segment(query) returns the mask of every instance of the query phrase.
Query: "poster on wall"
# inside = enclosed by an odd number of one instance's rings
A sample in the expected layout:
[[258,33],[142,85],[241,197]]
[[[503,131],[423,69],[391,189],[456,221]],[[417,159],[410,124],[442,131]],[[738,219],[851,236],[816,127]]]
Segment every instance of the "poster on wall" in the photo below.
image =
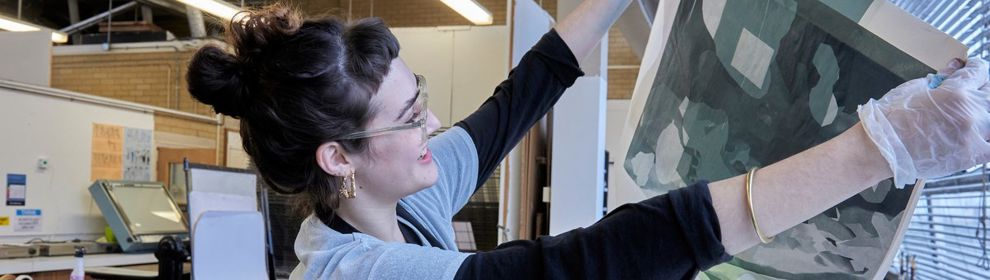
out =
[[118,180],[122,178],[123,132],[123,128],[119,126],[97,124],[93,124],[92,144],[91,175],[91,180],[105,179]]
[[[769,1],[684,0],[662,2],[657,14],[634,93],[621,146],[627,148],[621,167],[632,186],[615,186],[639,189],[645,196],[659,195],[702,179],[715,181],[746,173],[750,168],[766,166],[831,139],[858,122],[856,108],[871,98],[878,99],[889,90],[906,81],[935,71],[954,57],[966,57],[967,47],[883,0],[870,1],[788,0]],[[886,271],[913,210],[920,187],[895,188],[889,179],[776,236],[774,241],[737,254],[733,260],[701,274],[702,279],[875,279]],[[909,35],[896,30],[913,30]]]
[[6,178],[7,183],[6,196],[7,197],[6,202],[6,206],[24,206],[26,203],[26,194],[27,178],[25,174],[7,174]]
[[116,180],[151,181],[152,134],[151,130],[131,128],[126,128],[119,126],[93,123],[92,145],[91,180],[97,180],[101,179]]

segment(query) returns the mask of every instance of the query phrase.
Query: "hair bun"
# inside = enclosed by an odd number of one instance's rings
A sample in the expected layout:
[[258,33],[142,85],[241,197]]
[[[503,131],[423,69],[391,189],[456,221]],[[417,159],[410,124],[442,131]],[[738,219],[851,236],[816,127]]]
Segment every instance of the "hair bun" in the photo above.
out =
[[241,116],[247,92],[248,85],[244,83],[243,74],[243,66],[233,55],[214,45],[209,45],[200,49],[192,58],[187,75],[188,89],[192,96],[199,101],[212,106],[215,112],[237,118]]
[[277,3],[258,10],[248,11],[237,22],[231,22],[226,31],[229,37],[228,42],[232,44],[238,56],[250,64],[256,60],[264,58],[264,54],[268,53],[273,49],[277,50],[282,47],[283,43],[294,35],[303,24],[302,17],[296,10],[289,8],[283,4]]

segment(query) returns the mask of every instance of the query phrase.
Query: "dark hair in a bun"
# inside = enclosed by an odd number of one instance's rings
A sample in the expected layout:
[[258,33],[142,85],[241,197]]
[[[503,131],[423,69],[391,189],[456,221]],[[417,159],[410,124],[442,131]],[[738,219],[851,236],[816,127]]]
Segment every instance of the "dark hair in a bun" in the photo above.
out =
[[245,86],[242,81],[241,64],[237,58],[216,46],[209,45],[200,49],[193,58],[191,64],[196,67],[190,67],[187,74],[188,88],[191,94],[198,100],[213,107],[216,112],[222,114],[237,118],[241,115],[240,101],[246,94]]
[[[192,58],[187,76],[189,92],[198,100],[213,107],[216,112],[240,119],[243,145],[263,179],[279,192],[292,194],[305,193],[312,210],[327,223],[338,203],[338,179],[324,172],[316,163],[316,150],[321,144],[362,128],[376,112],[368,104],[387,74],[392,60],[398,57],[399,44],[382,20],[375,18],[364,19],[349,24],[335,18],[303,20],[298,12],[281,4],[277,4],[239,15],[247,18],[227,27],[228,43],[233,53],[214,45],[202,47]],[[363,152],[368,146],[364,139],[337,141],[349,152]]]

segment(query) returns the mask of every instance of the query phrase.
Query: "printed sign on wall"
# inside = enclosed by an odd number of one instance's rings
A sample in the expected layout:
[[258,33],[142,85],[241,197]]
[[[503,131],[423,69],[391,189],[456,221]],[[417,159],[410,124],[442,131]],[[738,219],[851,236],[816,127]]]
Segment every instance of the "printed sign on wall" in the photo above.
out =
[[14,226],[14,232],[40,232],[42,228],[42,211],[39,209],[17,209],[16,212],[16,218]]
[[22,174],[7,174],[7,199],[6,206],[24,206],[26,202],[26,175]]
[[124,132],[123,151],[123,180],[146,181],[151,181],[151,164],[152,142],[152,131],[143,129],[125,128]]

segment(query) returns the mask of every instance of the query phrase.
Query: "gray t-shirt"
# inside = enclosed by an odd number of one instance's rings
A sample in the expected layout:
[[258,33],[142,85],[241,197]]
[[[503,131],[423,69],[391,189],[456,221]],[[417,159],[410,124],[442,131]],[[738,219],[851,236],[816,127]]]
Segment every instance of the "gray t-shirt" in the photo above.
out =
[[[463,128],[455,127],[431,139],[429,145],[438,169],[438,180],[435,185],[400,200],[399,204],[409,212],[413,218],[440,242],[443,248],[439,248],[405,243],[385,242],[367,234],[359,233],[343,234],[328,227],[312,214],[303,221],[295,242],[295,252],[301,263],[292,272],[290,279],[453,279],[460,265],[469,254],[458,252],[451,223],[453,216],[467,203],[477,184],[478,162],[476,147],[470,136]],[[414,229],[424,245],[428,244],[422,234]],[[399,221],[413,228],[408,222],[399,217]]]

